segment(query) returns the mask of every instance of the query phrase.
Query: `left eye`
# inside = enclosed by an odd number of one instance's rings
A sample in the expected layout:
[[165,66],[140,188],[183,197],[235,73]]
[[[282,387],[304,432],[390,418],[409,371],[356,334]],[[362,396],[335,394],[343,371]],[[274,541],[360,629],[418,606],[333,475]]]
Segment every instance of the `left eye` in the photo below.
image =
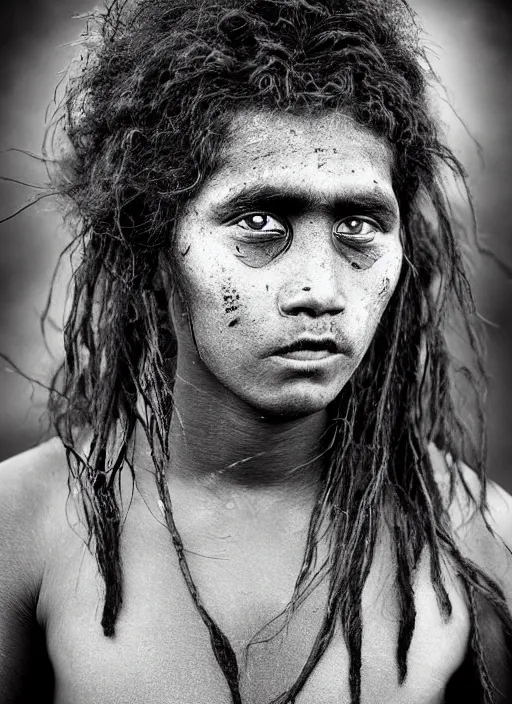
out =
[[263,232],[279,234],[286,234],[287,230],[286,226],[276,218],[266,213],[251,213],[236,221],[236,224],[244,230],[251,232]]
[[350,239],[353,243],[366,244],[371,243],[375,237],[375,233],[380,230],[376,223],[356,217],[349,217],[337,222],[334,226],[333,233],[343,239]]

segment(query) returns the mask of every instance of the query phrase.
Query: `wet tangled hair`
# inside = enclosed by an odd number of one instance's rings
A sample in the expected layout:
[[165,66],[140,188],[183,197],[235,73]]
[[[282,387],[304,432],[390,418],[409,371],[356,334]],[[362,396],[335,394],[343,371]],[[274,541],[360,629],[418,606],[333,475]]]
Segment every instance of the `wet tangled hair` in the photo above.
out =
[[[320,528],[327,518],[330,555],[326,573],[329,586],[326,614],[310,655],[296,682],[274,704],[293,703],[330,642],[337,626],[341,626],[350,656],[349,678],[352,704],[359,704],[361,695],[362,591],[373,558],[379,516],[385,515],[394,537],[396,588],[400,619],[396,654],[399,683],[406,679],[408,652],[415,626],[413,579],[422,553],[428,549],[431,578],[441,613],[448,619],[452,608],[442,575],[442,561],[447,560],[465,587],[471,622],[470,647],[484,702],[492,702],[492,688],[479,635],[476,598],[486,598],[509,628],[511,621],[500,586],[459,552],[428,450],[433,443],[447,456],[452,498],[455,484],[464,483],[460,461],[469,458],[485,489],[483,423],[484,379],[473,298],[463,268],[460,243],[465,231],[456,225],[443,184],[444,171],[465,182],[462,167],[441,140],[428,98],[428,64],[414,18],[402,0],[116,0],[89,22],[79,70],[70,75],[56,125],[70,143],[53,182],[67,205],[82,258],[74,273],[73,297],[65,329],[65,360],[54,380],[49,409],[67,452],[71,481],[79,487],[89,540],[106,587],[102,624],[106,636],[112,636],[123,599],[120,539],[122,525],[118,482],[121,470],[135,471],[130,456],[136,427],[142,427],[149,442],[159,494],[187,584],[210,633],[213,650],[229,684],[233,702],[240,702],[237,661],[228,641],[203,607],[189,572],[165,482],[176,343],[157,275],[164,255],[170,253],[178,214],[216,169],[234,114],[243,109],[313,114],[329,110],[342,111],[390,143],[393,157],[393,185],[400,207],[404,261],[400,280],[363,362],[329,410],[330,436],[322,487],[311,518],[307,546],[291,605],[304,595],[311,581]],[[446,342],[446,320],[456,312],[475,359],[474,372],[463,366],[461,377],[478,402],[474,428],[468,430],[454,402],[455,373]],[[485,495],[473,500],[484,516]],[[81,450],[80,437],[88,436],[87,452]]]

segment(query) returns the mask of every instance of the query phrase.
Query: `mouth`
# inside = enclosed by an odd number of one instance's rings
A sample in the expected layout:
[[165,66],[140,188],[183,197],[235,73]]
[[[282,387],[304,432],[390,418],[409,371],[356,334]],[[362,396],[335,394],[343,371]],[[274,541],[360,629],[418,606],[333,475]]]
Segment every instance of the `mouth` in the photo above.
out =
[[336,342],[331,338],[304,338],[282,347],[274,351],[273,355],[292,360],[305,361],[314,361],[329,358],[342,352]]

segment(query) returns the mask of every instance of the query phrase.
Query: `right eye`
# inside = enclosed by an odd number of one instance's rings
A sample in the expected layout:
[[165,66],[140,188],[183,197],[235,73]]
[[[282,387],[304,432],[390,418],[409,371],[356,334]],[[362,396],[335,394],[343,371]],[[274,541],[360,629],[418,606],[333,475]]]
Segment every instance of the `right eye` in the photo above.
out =
[[266,212],[254,211],[231,221],[230,225],[235,227],[232,232],[235,249],[235,256],[248,266],[254,268],[258,268],[269,264],[287,249],[291,243],[292,233],[291,227],[284,221]]
[[232,223],[238,226],[243,230],[247,232],[261,233],[265,233],[277,235],[286,235],[289,229],[279,220],[276,217],[264,212],[257,212],[253,213],[247,214]]

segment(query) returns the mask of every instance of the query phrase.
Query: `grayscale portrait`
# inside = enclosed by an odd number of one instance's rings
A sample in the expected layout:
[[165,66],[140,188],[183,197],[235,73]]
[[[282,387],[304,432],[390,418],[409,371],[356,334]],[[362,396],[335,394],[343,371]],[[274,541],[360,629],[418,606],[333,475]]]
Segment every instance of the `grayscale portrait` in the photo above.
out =
[[511,11],[503,3],[384,0],[109,0],[95,7],[83,0],[33,0],[4,18],[0,153],[1,312],[0,321],[0,704],[512,704],[512,478],[510,474],[512,393],[510,301],[512,246],[510,227]]

